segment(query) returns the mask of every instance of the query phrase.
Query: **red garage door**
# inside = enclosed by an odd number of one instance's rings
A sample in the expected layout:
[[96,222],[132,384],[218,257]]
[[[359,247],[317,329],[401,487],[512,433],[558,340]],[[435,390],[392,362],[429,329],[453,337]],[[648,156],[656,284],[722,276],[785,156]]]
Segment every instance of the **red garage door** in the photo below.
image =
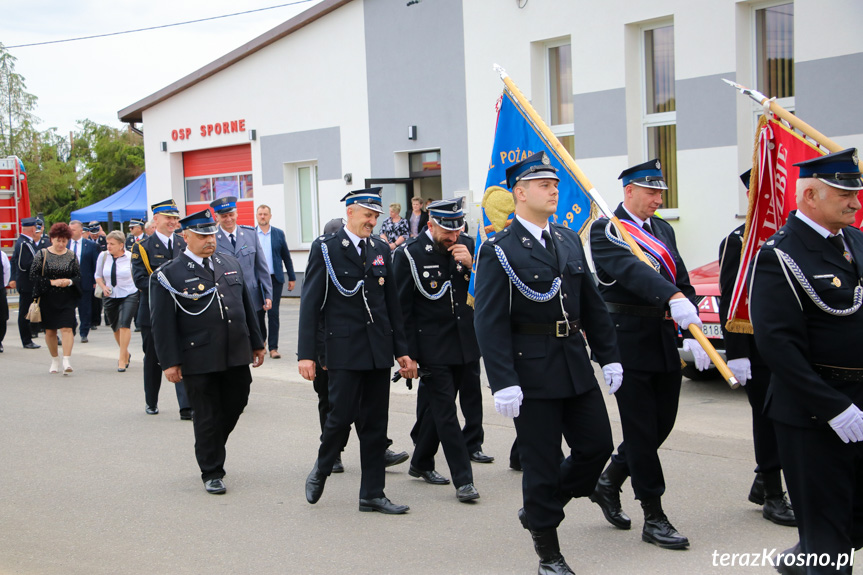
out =
[[236,196],[238,200],[238,223],[251,226],[255,226],[254,209],[254,188],[252,176],[251,147],[247,144],[183,152],[183,158],[185,185],[186,209],[187,214],[202,210],[213,200],[226,196]]

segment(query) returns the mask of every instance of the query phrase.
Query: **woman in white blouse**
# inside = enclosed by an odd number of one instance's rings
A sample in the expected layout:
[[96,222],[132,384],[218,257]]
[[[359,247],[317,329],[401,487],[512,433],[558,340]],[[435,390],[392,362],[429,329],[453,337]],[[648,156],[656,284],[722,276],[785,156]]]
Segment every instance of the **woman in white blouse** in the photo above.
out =
[[120,350],[117,372],[125,372],[130,363],[131,355],[128,349],[131,337],[131,323],[137,312],[139,301],[139,292],[133,281],[131,265],[131,252],[125,249],[125,237],[122,232],[116,230],[107,234],[107,251],[100,254],[95,273],[96,282],[103,290],[103,306],[107,323],[112,329]]

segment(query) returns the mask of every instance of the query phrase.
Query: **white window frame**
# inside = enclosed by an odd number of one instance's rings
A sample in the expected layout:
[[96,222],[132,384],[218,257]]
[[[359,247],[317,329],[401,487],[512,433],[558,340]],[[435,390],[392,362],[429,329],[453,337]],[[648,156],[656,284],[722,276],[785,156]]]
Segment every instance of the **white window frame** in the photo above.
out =
[[[566,37],[551,41],[543,43],[545,81],[547,120],[548,126],[557,138],[566,137],[574,137],[574,123],[553,125],[551,117],[552,115],[552,98],[551,71],[550,69],[551,61],[549,53],[551,49],[568,45],[570,50],[570,63],[573,63],[572,52],[572,43],[570,37]],[[570,84],[569,89],[572,94],[572,85]]]
[[[750,13],[751,61],[752,76],[749,84],[758,90],[757,84],[759,72],[758,47],[759,43],[757,23],[757,11],[760,10],[787,4],[794,4],[794,1],[784,0],[773,0],[769,1],[756,3],[750,6]],[[752,111],[752,131],[753,135],[757,129],[758,122],[763,114],[763,107],[750,99]],[[796,110],[795,100],[795,96],[775,99],[775,101],[779,106],[792,113]],[[764,94],[765,96],[770,97],[770,94]]]
[[[647,161],[650,147],[648,136],[648,128],[672,125],[676,125],[676,105],[673,112],[656,113],[650,114],[647,110],[647,74],[645,36],[648,31],[670,26],[674,29],[674,19],[657,21],[639,27],[640,83],[641,95],[640,99],[641,121],[641,133],[643,157],[642,161]],[[661,208],[658,212],[660,216],[666,219],[679,219],[679,208]],[[675,141],[675,151],[677,146]]]
[[[316,161],[293,164],[294,172],[294,182],[296,193],[297,235],[302,249],[310,249],[312,243],[320,234],[318,184],[317,165]],[[310,168],[310,188],[311,206],[312,212],[311,216],[312,228],[311,241],[307,242],[303,241],[303,218],[299,175],[302,168]]]

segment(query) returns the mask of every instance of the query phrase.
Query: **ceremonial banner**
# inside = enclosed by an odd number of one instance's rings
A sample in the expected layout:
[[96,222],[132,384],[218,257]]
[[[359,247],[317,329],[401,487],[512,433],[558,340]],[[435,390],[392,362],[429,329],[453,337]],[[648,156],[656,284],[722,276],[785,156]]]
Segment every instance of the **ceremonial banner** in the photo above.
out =
[[739,333],[752,333],[748,304],[747,280],[750,263],[764,242],[773,235],[784,225],[789,213],[796,208],[796,188],[798,169],[793,164],[825,154],[819,147],[805,139],[781,121],[763,115],[759,122],[750,180],[749,201],[740,265],[733,290],[726,327],[729,331]]

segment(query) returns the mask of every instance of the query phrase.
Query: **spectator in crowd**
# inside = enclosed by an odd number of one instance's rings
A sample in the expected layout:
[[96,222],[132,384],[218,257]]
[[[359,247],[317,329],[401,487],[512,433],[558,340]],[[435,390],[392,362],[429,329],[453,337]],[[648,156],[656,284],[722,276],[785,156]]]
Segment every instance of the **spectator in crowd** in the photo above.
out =
[[118,372],[125,372],[130,363],[131,355],[128,349],[131,337],[131,322],[137,313],[139,302],[139,293],[134,283],[131,267],[131,252],[125,248],[125,238],[122,232],[115,230],[107,234],[107,251],[100,254],[95,271],[95,281],[103,289],[103,303],[107,324],[112,330],[119,347]]
[[411,199],[411,211],[406,215],[409,225],[409,234],[410,238],[416,237],[416,236],[427,228],[428,218],[428,212],[423,209],[423,202],[422,198],[417,196]]
[[75,324],[75,310],[81,297],[81,276],[79,264],[74,252],[66,247],[72,236],[70,226],[59,221],[52,226],[49,233],[52,243],[50,247],[38,252],[35,256],[29,272],[30,279],[33,285],[33,297],[39,298],[46,343],[52,358],[49,373],[60,373],[61,361],[58,355],[58,344],[57,335],[58,329],[62,336],[62,369],[65,375],[73,371],[70,360],[74,339],[72,330]]
[[401,205],[397,203],[393,203],[389,205],[389,211],[390,217],[386,218],[382,224],[380,237],[388,243],[391,251],[393,251],[408,239],[409,231],[408,221],[400,216]]

